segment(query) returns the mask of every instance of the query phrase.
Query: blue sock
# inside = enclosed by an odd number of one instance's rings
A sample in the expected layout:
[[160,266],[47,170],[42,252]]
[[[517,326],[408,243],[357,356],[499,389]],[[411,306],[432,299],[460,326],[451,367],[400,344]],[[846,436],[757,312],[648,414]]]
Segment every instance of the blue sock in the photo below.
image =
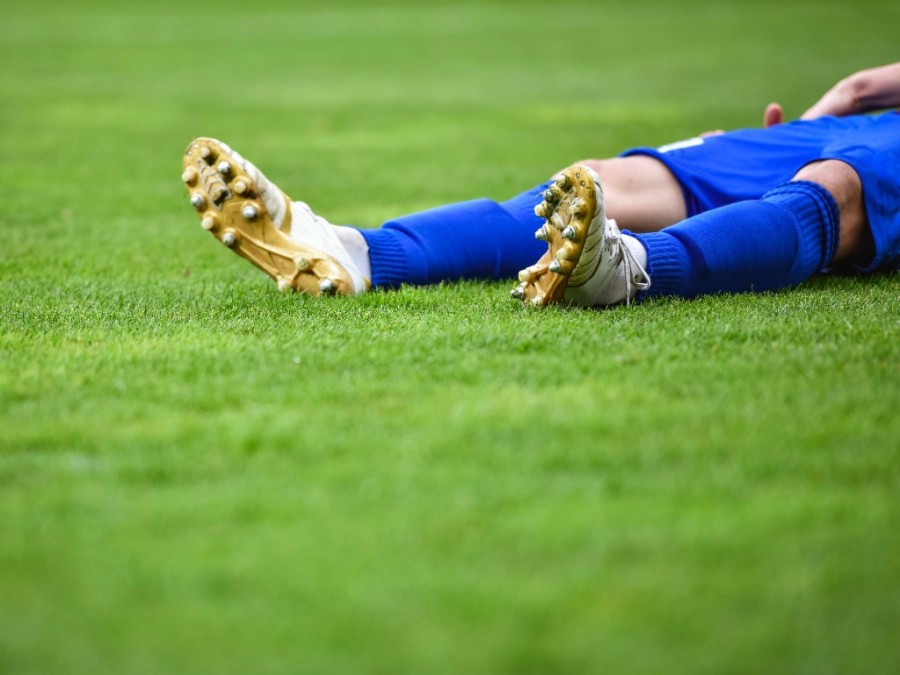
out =
[[819,184],[803,181],[792,181],[773,189],[758,200],[740,202],[702,213],[656,233],[635,235],[646,248],[648,255],[647,271],[653,283],[647,295],[673,295],[692,297],[702,294],[720,292],[765,291],[798,284],[827,265],[835,254],[839,231],[839,209],[832,195]]
[[449,205],[391,220],[377,230],[359,230],[368,243],[373,286],[397,286],[403,283],[420,285],[465,278],[483,278],[496,279],[512,277],[521,269],[533,263],[546,251],[546,243],[534,239],[534,232],[544,222],[532,212],[541,199],[541,193],[549,186],[549,181],[500,204],[486,198]]

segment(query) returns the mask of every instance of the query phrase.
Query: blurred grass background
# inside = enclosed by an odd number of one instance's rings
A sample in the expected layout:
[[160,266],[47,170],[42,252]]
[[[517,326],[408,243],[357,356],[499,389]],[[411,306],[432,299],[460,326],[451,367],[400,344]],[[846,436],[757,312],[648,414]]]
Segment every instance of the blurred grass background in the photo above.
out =
[[270,281],[201,232],[179,179],[181,152],[194,135],[221,137],[260,165],[280,185],[335,221],[373,227],[392,216],[475,196],[509,197],[577,159],[688,137],[706,129],[757,126],[770,99],[795,117],[841,76],[895,59],[900,10],[895,2],[404,2],[119,3],[7,2],[0,26],[0,235],[0,671],[5,673],[294,672],[895,673],[900,666],[895,640],[900,624],[898,305],[896,277],[818,279],[776,295],[655,300],[636,309],[523,311],[505,297],[509,284],[466,282],[324,302],[278,295]]

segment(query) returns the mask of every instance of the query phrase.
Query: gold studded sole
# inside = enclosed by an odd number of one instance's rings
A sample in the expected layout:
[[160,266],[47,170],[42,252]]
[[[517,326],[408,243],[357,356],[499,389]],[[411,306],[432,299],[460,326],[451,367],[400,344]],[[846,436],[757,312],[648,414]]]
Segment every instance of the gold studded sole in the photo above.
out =
[[321,251],[296,243],[275,226],[253,181],[243,169],[240,161],[225,147],[214,139],[198,138],[190,144],[184,154],[182,180],[189,192],[191,204],[197,212],[203,228],[208,231],[220,242],[273,278],[281,291],[296,291],[313,295],[353,294],[353,284],[347,272],[329,256]]
[[535,208],[535,214],[546,219],[544,224],[534,233],[536,238],[547,242],[548,250],[536,263],[519,272],[519,284],[510,293],[513,298],[520,300],[527,305],[539,307],[562,302],[572,274],[584,250],[592,220],[596,214],[598,205],[593,172],[585,166],[575,165],[565,170],[543,194],[543,200]]

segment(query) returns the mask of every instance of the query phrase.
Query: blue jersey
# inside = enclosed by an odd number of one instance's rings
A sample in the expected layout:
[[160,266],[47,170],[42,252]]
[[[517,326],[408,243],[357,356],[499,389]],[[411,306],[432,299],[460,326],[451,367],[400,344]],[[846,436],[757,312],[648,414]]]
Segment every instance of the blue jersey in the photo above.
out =
[[900,263],[900,111],[871,116],[825,117],[810,121],[795,121],[763,129],[745,129],[708,137],[690,139],[658,148],[634,148],[621,156],[644,155],[654,157],[666,165],[681,185],[689,216],[747,199],[757,199],[774,187],[789,180],[805,165],[818,160],[833,159],[844,161],[855,169],[862,181],[865,207],[875,244],[875,257],[866,269]]

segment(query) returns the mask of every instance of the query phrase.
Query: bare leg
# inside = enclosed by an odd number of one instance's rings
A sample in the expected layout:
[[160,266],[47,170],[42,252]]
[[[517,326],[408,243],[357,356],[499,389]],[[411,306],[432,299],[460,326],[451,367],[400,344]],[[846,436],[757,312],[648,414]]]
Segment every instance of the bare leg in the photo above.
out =
[[838,247],[832,262],[846,262],[854,264],[864,264],[870,261],[874,254],[874,242],[868,222],[863,200],[861,182],[857,173],[850,165],[838,160],[824,160],[807,165],[796,174],[794,179],[815,182],[829,191],[838,204],[840,215],[840,226]]
[[639,155],[627,157],[598,160],[586,160],[578,163],[588,166],[599,175],[604,190],[608,217],[615,219],[621,228],[639,232],[654,232],[684,220],[687,214],[681,187],[671,172],[660,162],[652,157]]

